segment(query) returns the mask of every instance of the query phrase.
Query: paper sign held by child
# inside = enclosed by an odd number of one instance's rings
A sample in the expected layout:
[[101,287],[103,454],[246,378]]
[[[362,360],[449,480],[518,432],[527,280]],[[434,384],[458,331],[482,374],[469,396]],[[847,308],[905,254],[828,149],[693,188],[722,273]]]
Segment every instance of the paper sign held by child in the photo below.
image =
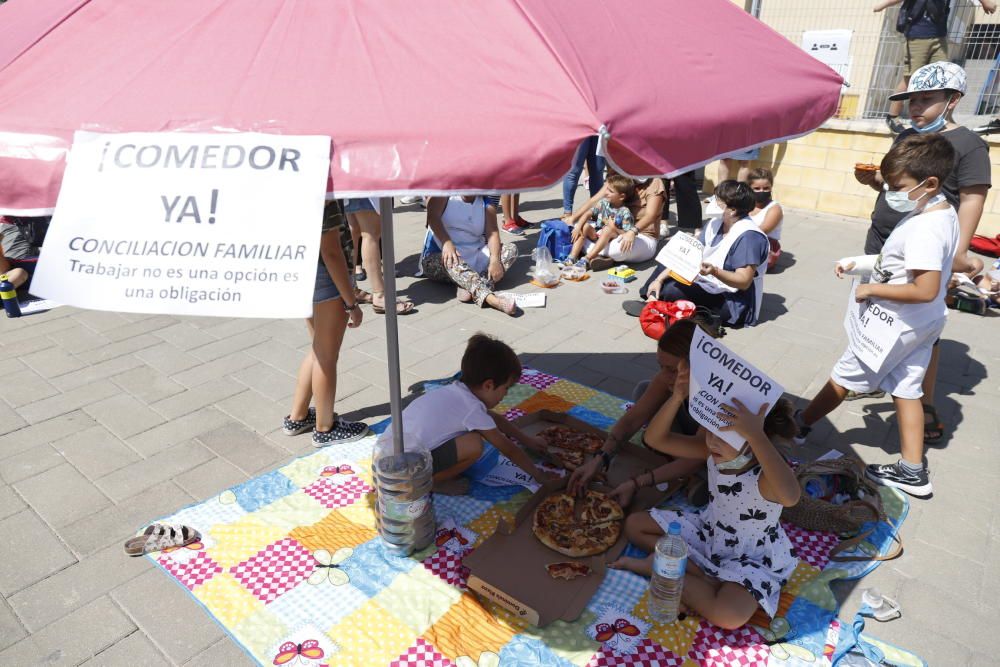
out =
[[667,267],[672,277],[679,282],[690,285],[699,274],[702,260],[704,245],[692,235],[682,232],[677,232],[670,239],[666,246],[657,254],[656,261],[660,264]]
[[755,412],[765,403],[773,407],[784,391],[783,387],[741,357],[730,350],[699,328],[695,333],[690,350],[690,378],[689,411],[696,421],[736,448],[743,446],[744,438],[735,432],[719,430],[729,423],[719,417],[722,404],[733,406],[734,398],[743,403],[750,411]]
[[905,327],[902,321],[893,310],[889,309],[886,305],[869,300],[857,304],[855,294],[859,282],[855,279],[850,293],[845,323],[845,327],[848,337],[850,351],[864,364],[876,372],[880,370],[888,355],[903,332]]

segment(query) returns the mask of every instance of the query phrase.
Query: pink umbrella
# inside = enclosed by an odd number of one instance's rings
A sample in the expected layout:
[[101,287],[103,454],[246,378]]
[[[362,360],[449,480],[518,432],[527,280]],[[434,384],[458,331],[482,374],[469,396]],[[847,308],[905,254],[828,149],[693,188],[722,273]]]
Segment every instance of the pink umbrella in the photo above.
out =
[[[794,137],[813,130],[836,111],[842,78],[727,0],[587,0],[491,0],[484,2],[434,2],[415,0],[296,0],[129,2],[114,0],[16,0],[0,8],[0,213],[43,214],[53,211],[73,130],[121,131],[248,130],[333,137],[329,190],[338,196],[513,191],[549,186],[563,176],[578,145],[585,137],[600,135],[600,149],[617,168],[632,175],[674,175],[736,150]],[[401,411],[395,309],[386,310],[392,418],[398,424]],[[395,303],[390,199],[382,199],[387,303]]]
[[580,140],[598,133],[610,162],[633,175],[669,175],[685,171],[731,151],[797,136],[815,129],[835,111],[842,81],[837,74],[726,0],[651,2],[643,0],[496,0],[477,2],[254,0],[175,0],[171,2],[118,2],[114,0],[17,0],[0,8],[0,212],[46,212],[53,208],[73,130],[148,131],[231,129],[332,136],[331,189],[342,196],[521,190],[548,186],[562,177]]

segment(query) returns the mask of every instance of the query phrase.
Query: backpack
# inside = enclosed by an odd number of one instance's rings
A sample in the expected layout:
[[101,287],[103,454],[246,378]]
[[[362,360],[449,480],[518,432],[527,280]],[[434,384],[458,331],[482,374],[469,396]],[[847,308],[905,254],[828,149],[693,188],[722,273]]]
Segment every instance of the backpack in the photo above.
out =
[[978,234],[973,236],[970,242],[971,249],[978,253],[994,257],[1000,257],[1000,233],[994,238],[986,237]]
[[949,0],[905,0],[899,11],[896,28],[898,32],[906,35],[913,23],[926,14],[934,24],[946,24],[949,14]]
[[537,247],[546,247],[554,260],[564,260],[570,253],[572,249],[572,228],[561,219],[550,219],[541,222],[541,230],[538,236]]

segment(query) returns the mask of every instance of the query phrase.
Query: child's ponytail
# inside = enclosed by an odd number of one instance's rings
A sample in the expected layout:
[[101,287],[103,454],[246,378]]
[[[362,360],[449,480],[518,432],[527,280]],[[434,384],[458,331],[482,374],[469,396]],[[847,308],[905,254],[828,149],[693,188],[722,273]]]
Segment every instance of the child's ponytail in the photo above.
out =
[[798,434],[799,428],[794,419],[794,405],[787,399],[781,397],[775,404],[764,420],[763,427],[764,432],[768,437],[777,436],[787,439],[791,439]]

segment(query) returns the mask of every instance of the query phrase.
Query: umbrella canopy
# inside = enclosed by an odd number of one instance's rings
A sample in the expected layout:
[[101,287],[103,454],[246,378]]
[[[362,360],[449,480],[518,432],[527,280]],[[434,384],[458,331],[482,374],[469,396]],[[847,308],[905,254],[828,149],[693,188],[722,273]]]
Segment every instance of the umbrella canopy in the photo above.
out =
[[623,172],[635,175],[670,175],[688,170],[731,151],[793,137],[815,129],[836,110],[842,80],[837,74],[726,0],[587,0],[494,0],[474,3],[415,0],[297,0],[130,2],[111,0],[29,0],[0,7],[0,212],[46,213],[54,207],[73,131],[253,130],[289,134],[329,135],[333,141],[329,189],[339,196],[521,190],[548,186],[563,176],[581,139],[600,134],[602,151]]

